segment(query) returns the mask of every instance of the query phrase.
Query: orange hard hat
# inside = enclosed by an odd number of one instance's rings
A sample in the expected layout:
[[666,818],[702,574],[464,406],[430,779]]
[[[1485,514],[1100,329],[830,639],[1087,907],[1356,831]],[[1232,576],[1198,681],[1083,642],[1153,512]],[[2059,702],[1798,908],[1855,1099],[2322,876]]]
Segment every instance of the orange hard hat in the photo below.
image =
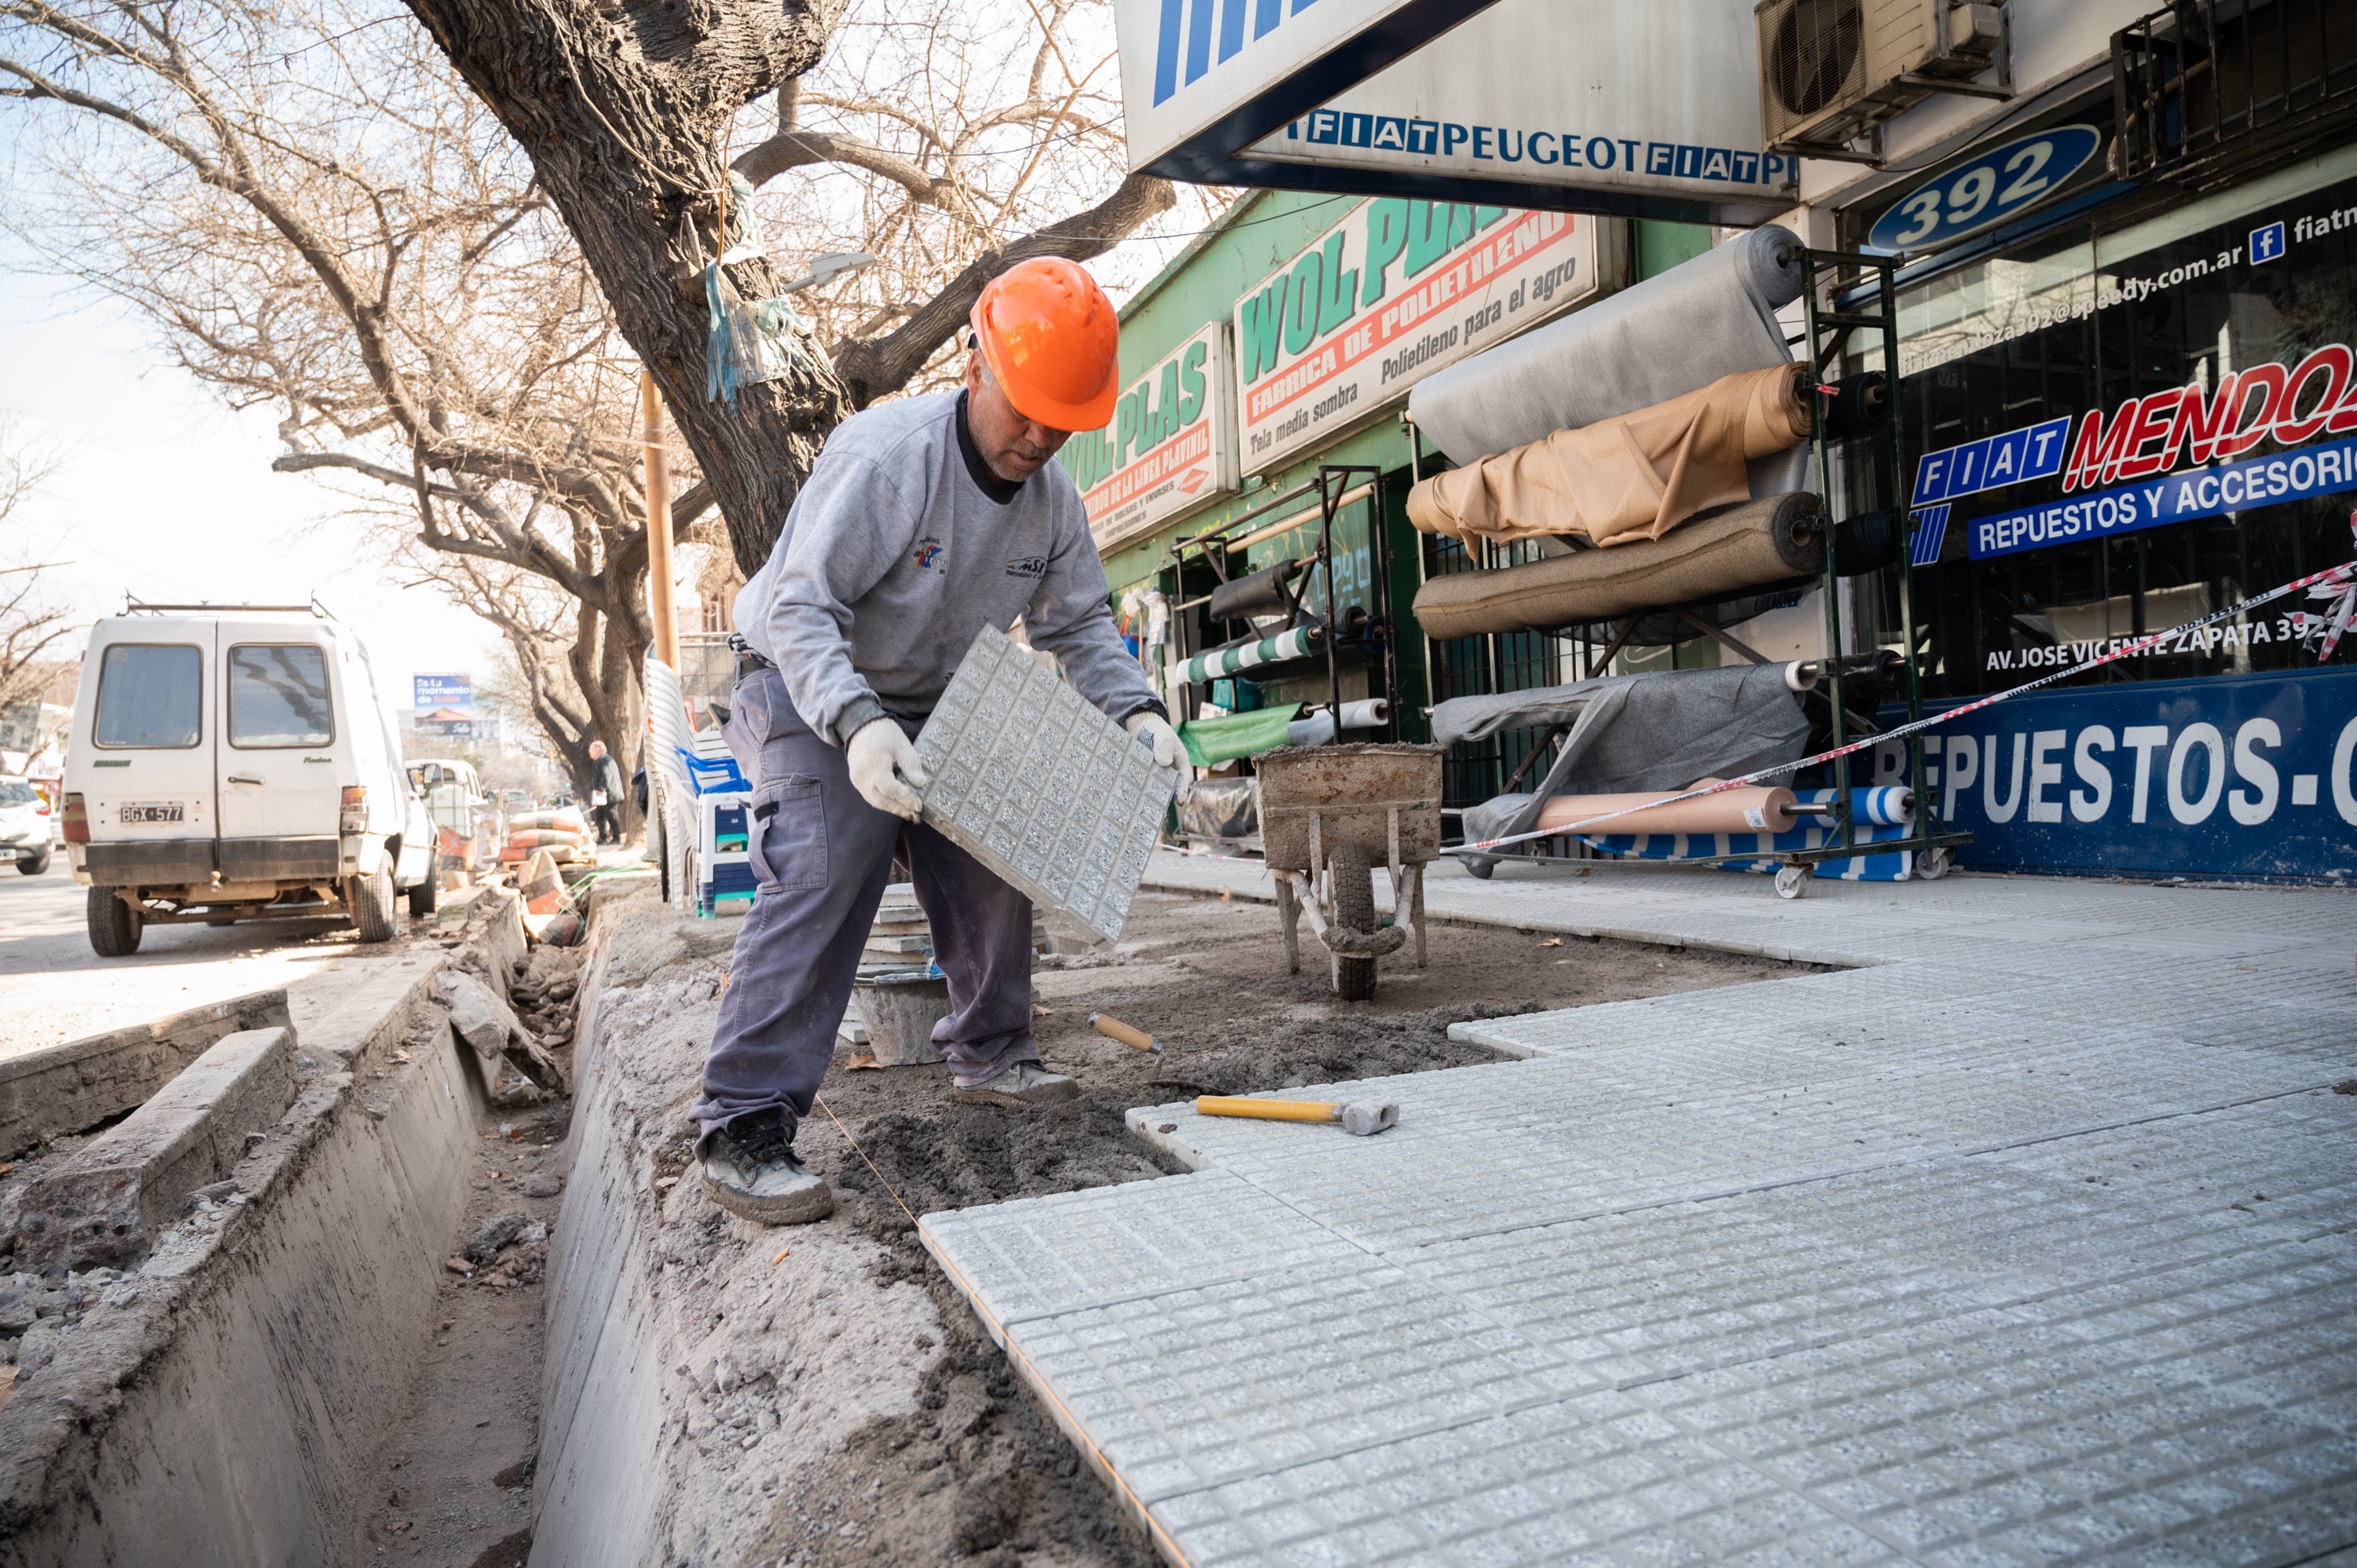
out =
[[969,319],[984,360],[1015,409],[1027,418],[1055,430],[1074,432],[1098,429],[1111,422],[1118,394],[1118,319],[1113,305],[1092,277],[1077,263],[1058,256],[1024,261],[985,285]]

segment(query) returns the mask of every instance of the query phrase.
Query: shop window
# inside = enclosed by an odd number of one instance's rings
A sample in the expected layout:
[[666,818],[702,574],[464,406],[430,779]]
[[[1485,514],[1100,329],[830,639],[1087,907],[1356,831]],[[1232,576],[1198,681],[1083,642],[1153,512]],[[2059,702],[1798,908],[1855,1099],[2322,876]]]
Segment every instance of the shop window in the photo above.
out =
[[[1917,572],[1918,619],[1925,628],[1929,696],[1963,697],[2009,687],[2113,643],[2168,629],[2351,554],[2350,509],[2357,500],[2357,178],[2287,194],[2280,180],[2236,196],[2215,196],[2107,232],[2051,235],[1920,286],[1902,298],[1902,414],[1914,472],[1903,478],[1937,562]],[[2317,657],[2279,606],[2108,667],[2100,679],[2136,681],[2315,668]],[[1863,586],[1858,611],[1869,628],[1897,626],[1894,574]],[[1870,502],[1863,478],[1852,486],[1854,505]],[[2355,639],[2333,660],[2357,660]]]

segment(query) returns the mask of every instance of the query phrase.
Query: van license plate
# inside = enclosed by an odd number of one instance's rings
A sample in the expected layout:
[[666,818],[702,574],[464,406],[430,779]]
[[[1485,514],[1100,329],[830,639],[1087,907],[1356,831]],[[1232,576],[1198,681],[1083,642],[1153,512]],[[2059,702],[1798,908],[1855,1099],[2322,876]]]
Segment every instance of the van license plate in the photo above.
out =
[[169,802],[126,803],[120,807],[120,821],[124,823],[176,823],[184,821],[184,806],[182,802]]

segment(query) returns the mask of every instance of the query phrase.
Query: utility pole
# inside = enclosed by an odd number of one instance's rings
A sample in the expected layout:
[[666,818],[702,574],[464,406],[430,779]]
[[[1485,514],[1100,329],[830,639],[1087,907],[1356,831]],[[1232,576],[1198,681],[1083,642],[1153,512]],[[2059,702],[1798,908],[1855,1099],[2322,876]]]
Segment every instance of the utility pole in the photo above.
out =
[[663,408],[651,371],[642,370],[640,387],[648,539],[648,583],[651,631],[656,655],[673,671],[681,668],[673,598],[674,591],[670,486],[663,432]]

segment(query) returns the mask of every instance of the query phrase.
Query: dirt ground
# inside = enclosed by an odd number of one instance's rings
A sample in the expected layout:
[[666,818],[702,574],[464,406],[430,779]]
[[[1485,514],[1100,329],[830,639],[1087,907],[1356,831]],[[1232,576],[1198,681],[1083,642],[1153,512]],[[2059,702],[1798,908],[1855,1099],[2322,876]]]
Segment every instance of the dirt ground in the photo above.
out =
[[[467,1213],[445,1267],[431,1345],[415,1373],[402,1421],[384,1454],[376,1507],[362,1523],[367,1548],[382,1560],[432,1568],[523,1568],[531,1550],[530,1509],[537,1438],[544,1322],[544,1262],[558,1215],[571,1101],[555,1096],[533,1105],[493,1112],[479,1132]],[[570,1070],[571,988],[581,952],[542,946],[509,993],[512,1005]]]
[[[1166,1168],[1125,1131],[1123,1112],[1138,1104],[1495,1061],[1493,1053],[1447,1039],[1451,1022],[1698,989],[1804,972],[1803,965],[1435,922],[1426,971],[1402,957],[1383,960],[1376,1000],[1351,1004],[1336,1000],[1306,927],[1303,973],[1288,975],[1273,907],[1150,893],[1141,895],[1117,954],[1083,953],[1047,960],[1036,980],[1037,1031],[1045,1061],[1082,1079],[1080,1101],[1040,1114],[953,1103],[946,1067],[848,1070],[841,1055],[821,1091],[826,1107],[805,1124],[797,1147],[838,1189],[839,1215],[888,1249],[876,1282],[917,1281],[930,1292],[946,1341],[928,1362],[916,1416],[871,1422],[834,1458],[804,1466],[780,1493],[771,1519],[791,1539],[770,1538],[778,1565],[915,1568],[955,1561],[992,1565],[1146,1564],[1153,1561],[1069,1444],[1024,1395],[1005,1359],[920,1246],[909,1214],[1156,1176]],[[1159,1061],[1093,1034],[1085,1020],[1097,1009],[1151,1032],[1166,1047]]]

